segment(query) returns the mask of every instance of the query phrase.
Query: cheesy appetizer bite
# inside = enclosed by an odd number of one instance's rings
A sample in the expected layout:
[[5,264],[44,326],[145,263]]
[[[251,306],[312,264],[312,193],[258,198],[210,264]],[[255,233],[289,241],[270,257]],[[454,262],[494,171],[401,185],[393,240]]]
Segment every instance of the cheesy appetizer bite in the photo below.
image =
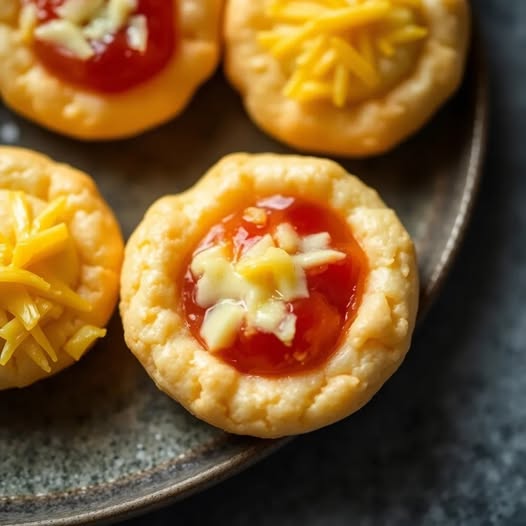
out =
[[182,194],[162,198],[151,207],[126,246],[121,287],[121,310],[126,342],[159,387],[200,418],[229,432],[270,438],[310,431],[345,417],[366,403],[400,364],[409,347],[418,303],[418,273],[412,241],[393,211],[387,208],[376,193],[332,161],[292,156],[235,154],[225,158],[210,170],[195,187]]
[[182,111],[199,85],[212,74],[218,62],[220,19],[222,0],[2,0],[0,11],[0,94],[11,108],[46,127],[67,135],[88,140],[120,138],[133,135],[164,122]]
[[298,149],[355,157],[370,156],[388,151],[421,127],[458,87],[463,75],[469,32],[469,15],[467,0],[230,0],[226,9],[226,72],[232,83],[240,92],[247,110],[253,120],[270,135]]
[[56,373],[79,360],[92,345],[106,334],[105,326],[116,305],[124,242],[115,218],[88,176],[68,166],[57,164],[42,155],[21,149],[0,147],[0,389],[25,386]]

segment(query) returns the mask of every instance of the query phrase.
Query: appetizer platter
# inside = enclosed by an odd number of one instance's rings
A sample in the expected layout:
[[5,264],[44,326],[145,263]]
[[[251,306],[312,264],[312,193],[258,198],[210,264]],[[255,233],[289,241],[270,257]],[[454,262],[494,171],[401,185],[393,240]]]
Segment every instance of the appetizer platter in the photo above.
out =
[[469,6],[465,0],[173,0],[7,0],[0,8],[0,264],[0,440],[4,453],[4,476],[0,482],[0,524],[75,524],[118,517],[183,496],[232,473],[279,446],[281,438],[309,432],[351,416],[371,399],[401,364],[410,347],[414,328],[438,291],[461,240],[476,193],[484,147],[487,108],[485,72],[477,42],[471,38]]

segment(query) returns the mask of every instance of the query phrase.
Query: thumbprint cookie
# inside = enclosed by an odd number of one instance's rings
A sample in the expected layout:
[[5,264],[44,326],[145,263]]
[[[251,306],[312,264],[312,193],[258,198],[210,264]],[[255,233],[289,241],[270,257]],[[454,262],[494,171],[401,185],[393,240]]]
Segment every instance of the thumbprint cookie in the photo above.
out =
[[333,161],[295,156],[233,154],[216,164],[193,188],[179,195],[165,197],[154,203],[126,246],[121,287],[121,311],[127,344],[159,387],[198,417],[229,432],[268,438],[307,432],[344,418],[364,405],[400,365],[409,347],[418,305],[418,274],[413,242],[401,222],[373,191]]
[[249,115],[264,131],[297,149],[353,157],[370,156],[388,151],[422,127],[457,88],[463,75],[469,34],[469,16],[467,0],[229,0],[226,10],[225,32],[226,46],[226,72],[232,83],[240,92]]
[[9,107],[44,126],[70,136],[87,140],[112,139],[130,136],[157,125],[175,116],[184,109],[199,85],[212,74],[218,62],[220,23],[222,0],[2,0],[0,11],[0,94]]
[[105,327],[117,303],[120,272],[123,253],[123,242],[119,227],[111,211],[88,176],[68,166],[55,163],[43,155],[16,148],[0,147],[0,389],[25,386],[56,373],[78,361],[95,342],[106,335]]

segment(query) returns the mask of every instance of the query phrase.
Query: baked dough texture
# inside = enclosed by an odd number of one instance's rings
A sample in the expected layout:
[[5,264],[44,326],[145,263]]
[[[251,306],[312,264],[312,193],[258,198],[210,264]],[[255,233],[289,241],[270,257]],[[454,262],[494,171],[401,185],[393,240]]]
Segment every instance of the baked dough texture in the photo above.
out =
[[[19,148],[0,147],[0,205],[5,201],[5,195],[11,191],[24,192],[33,216],[42,211],[47,204],[61,197],[65,198],[65,222],[74,244],[78,266],[77,282],[70,288],[91,305],[90,312],[74,313],[61,325],[56,362],[49,361],[51,370],[48,374],[25,353],[17,349],[4,367],[0,365],[0,390],[15,387],[23,387],[54,374],[75,363],[73,357],[63,350],[62,346],[82,325],[87,324],[97,327],[104,327],[112,315],[118,299],[119,283],[124,246],[119,226],[112,212],[99,193],[92,179],[83,173],[71,167],[56,163],[43,155]],[[0,233],[4,233],[11,218],[5,215],[5,207],[0,206]],[[68,267],[64,272],[73,272]]]
[[[418,273],[413,243],[394,212],[386,207],[376,193],[332,161],[306,157],[293,156],[233,154],[220,161],[191,190],[176,196],[166,196],[153,204],[127,244],[121,283],[121,312],[127,344],[159,387],[198,417],[229,432],[268,438],[307,432],[334,422],[356,411],[370,399],[401,363],[409,347],[418,304]],[[276,377],[251,376],[241,373],[201,346],[191,333],[185,321],[181,296],[184,272],[194,249],[207,231],[230,213],[254,203],[255,199],[276,194],[289,195],[320,203],[340,213],[345,219],[366,256],[369,267],[362,298],[356,317],[335,352],[321,368],[300,374]]]
[[428,33],[412,73],[386,92],[369,100],[348,104],[341,109],[328,101],[301,102],[283,95],[283,89],[287,82],[287,77],[279,62],[258,43],[258,34],[269,27],[264,13],[271,0],[229,0],[225,14],[225,71],[232,84],[240,93],[247,111],[254,122],[270,135],[299,150],[352,157],[363,157],[380,154],[392,149],[423,126],[446,100],[456,91],[463,77],[470,32],[469,8],[466,0],[421,0],[421,11]]
[[2,0],[0,7],[0,93],[6,104],[14,110],[48,128],[69,136],[86,140],[102,140],[122,138],[135,135],[171,119],[183,110],[200,84],[212,74],[218,64],[220,43],[219,38],[222,0],[171,0],[175,7],[175,23],[178,29],[178,41],[175,53],[165,68],[149,80],[125,92],[108,95],[87,91],[64,82],[49,72],[39,63],[19,28],[20,0]]

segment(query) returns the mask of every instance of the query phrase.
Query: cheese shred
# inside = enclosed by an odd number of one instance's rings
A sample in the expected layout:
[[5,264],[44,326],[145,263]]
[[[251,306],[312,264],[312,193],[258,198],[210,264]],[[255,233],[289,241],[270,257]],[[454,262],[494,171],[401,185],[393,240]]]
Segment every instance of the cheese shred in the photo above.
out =
[[[77,361],[97,339],[105,336],[107,330],[84,323],[78,315],[92,311],[92,304],[72,289],[73,283],[67,282],[58,274],[62,255],[71,250],[72,239],[65,221],[68,215],[66,197],[60,197],[49,203],[40,213],[33,217],[32,209],[26,193],[18,191],[7,191],[8,198],[0,203],[6,208],[7,224],[1,225],[0,240],[0,366],[6,366],[17,353],[24,353],[39,367],[47,373],[52,373],[52,364],[59,360],[61,350]],[[73,269],[73,274],[78,275],[80,268]]]
[[428,36],[428,30],[423,24],[421,0],[270,0],[266,12],[268,26],[258,33],[258,43],[279,62],[287,77],[283,90],[285,96],[303,102],[318,100],[328,100],[340,108],[353,101],[371,96],[381,90],[388,81],[384,76],[384,71],[395,68],[399,48],[417,45]]

